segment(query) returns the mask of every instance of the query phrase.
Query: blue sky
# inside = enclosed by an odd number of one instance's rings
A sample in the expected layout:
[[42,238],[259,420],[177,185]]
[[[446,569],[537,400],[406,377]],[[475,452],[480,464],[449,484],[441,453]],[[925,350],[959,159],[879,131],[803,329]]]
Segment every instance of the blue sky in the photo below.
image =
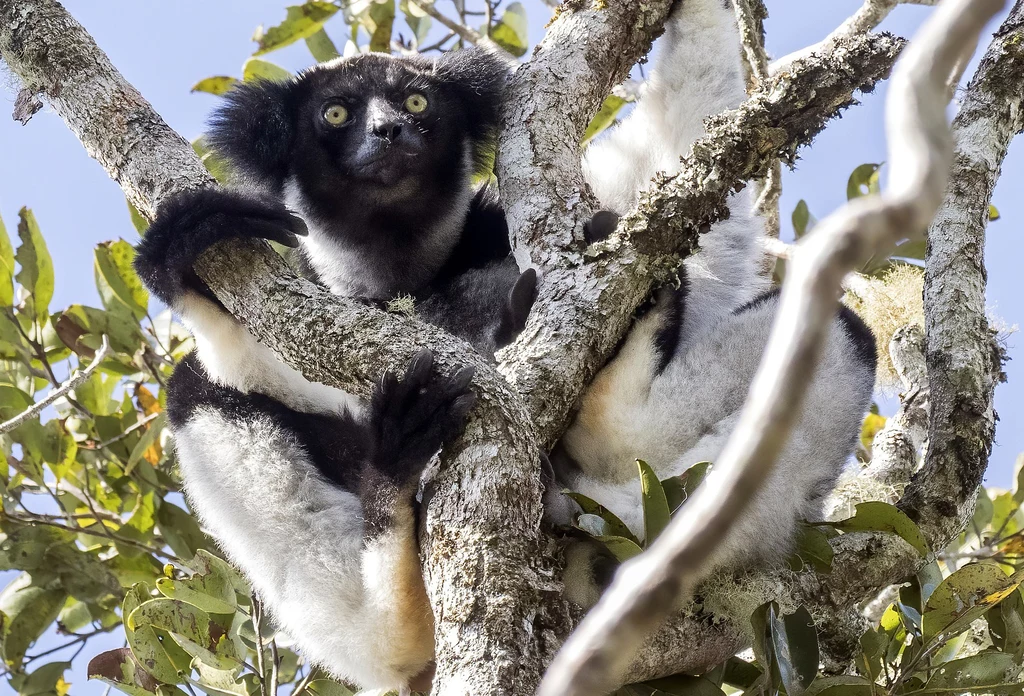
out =
[[[119,0],[64,0],[64,5],[89,31],[128,80],[132,82],[172,126],[189,140],[199,135],[216,96],[189,93],[190,86],[202,78],[216,74],[239,75],[242,63],[254,48],[249,36],[258,24],[272,25],[284,17],[285,0],[241,0],[154,2]],[[136,239],[120,189],[88,155],[56,115],[44,109],[25,128],[11,119],[15,90],[0,90],[0,215],[13,235],[20,206],[32,207],[48,242],[56,268],[55,308],[75,302],[98,303],[92,268],[92,249],[97,242],[113,238]],[[856,165],[885,160],[882,118],[885,90],[883,86],[825,131],[804,155],[795,171],[785,173],[782,203],[783,237],[793,236],[788,216],[799,199],[804,198],[819,219],[845,202],[846,179]],[[1024,212],[1024,138],[1019,138],[1010,151],[994,199],[1003,219],[990,225],[986,253],[989,282],[988,301],[993,312],[1009,325],[1024,324],[1024,305],[1020,300],[1020,260],[1024,253],[1024,241],[1019,233]],[[859,0],[769,0],[768,50],[778,57],[821,39],[859,6]],[[1024,449],[1024,434],[1018,426],[1024,409],[1024,360],[1020,360],[1024,338],[1014,335],[1010,340],[1009,383],[998,388],[995,402],[1001,418],[987,481],[990,485],[1009,486],[1014,460]],[[882,28],[910,37],[931,9],[914,5],[897,7]],[[267,57],[292,71],[308,66],[312,60],[301,42]],[[530,20],[531,46],[539,40],[551,12],[538,0],[525,0]],[[76,670],[73,694],[101,694],[102,687]],[[116,636],[109,636],[106,645],[89,645],[89,653],[122,644]],[[327,27],[340,45],[344,30],[337,19]],[[10,88],[15,79],[5,74],[0,83]],[[450,0],[438,0],[437,7],[448,12]]]

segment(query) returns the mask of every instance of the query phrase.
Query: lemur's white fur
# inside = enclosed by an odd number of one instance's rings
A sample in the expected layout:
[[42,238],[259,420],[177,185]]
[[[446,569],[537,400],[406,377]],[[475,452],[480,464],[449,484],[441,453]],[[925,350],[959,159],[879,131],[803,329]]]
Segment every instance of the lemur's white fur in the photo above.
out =
[[[774,297],[738,314],[732,312],[765,291],[768,281],[757,272],[763,227],[747,195],[736,195],[730,201],[731,216],[700,238],[701,250],[684,262],[689,282],[679,344],[666,369],[658,374],[654,337],[664,318],[658,307],[637,322],[618,354],[595,378],[562,444],[579,469],[565,485],[598,501],[620,517],[640,539],[643,535],[641,493],[635,459],[645,459],[662,479],[679,474],[697,462],[716,460],[733,428],[766,343],[777,305]],[[632,113],[605,138],[594,143],[585,154],[585,172],[602,205],[622,214],[628,211],[658,171],[674,173],[693,142],[704,135],[703,119],[740,104],[745,98],[739,39],[732,8],[721,0],[683,0],[668,22],[645,93]],[[855,345],[836,321],[827,342],[824,358],[807,396],[797,427],[774,473],[717,555],[718,564],[781,559],[790,549],[798,518],[814,519],[850,453],[871,392],[873,374],[854,358]],[[567,590],[583,605],[592,602],[593,589],[570,579]],[[716,485],[713,469],[703,486]]]
[[[337,677],[370,687],[404,688],[433,658],[433,622],[421,577],[412,515],[398,516],[393,527],[365,545],[360,497],[328,483],[318,472],[294,437],[268,417],[254,417],[245,423],[231,420],[215,409],[200,407],[174,437],[188,500],[206,527],[214,532],[225,553],[243,571],[282,628],[295,641],[300,653]],[[299,412],[360,414],[360,401],[342,390],[310,382],[257,341],[243,326],[207,299],[189,290],[174,309],[195,336],[199,359],[213,380],[246,393],[257,392],[274,398]]]

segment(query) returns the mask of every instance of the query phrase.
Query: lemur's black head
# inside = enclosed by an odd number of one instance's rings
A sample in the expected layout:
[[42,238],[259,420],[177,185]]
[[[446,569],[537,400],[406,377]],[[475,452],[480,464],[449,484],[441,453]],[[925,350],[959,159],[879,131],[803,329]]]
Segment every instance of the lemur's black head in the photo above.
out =
[[453,195],[461,195],[492,143],[499,117],[501,95],[508,69],[502,60],[479,48],[447,53],[436,60],[371,54],[333,61],[313,68],[287,82],[260,82],[242,85],[225,95],[225,104],[213,116],[209,137],[212,145],[236,173],[253,183],[281,195],[286,182],[294,182],[313,214],[330,218],[362,205],[378,210],[389,205],[405,206],[416,200],[441,203]]

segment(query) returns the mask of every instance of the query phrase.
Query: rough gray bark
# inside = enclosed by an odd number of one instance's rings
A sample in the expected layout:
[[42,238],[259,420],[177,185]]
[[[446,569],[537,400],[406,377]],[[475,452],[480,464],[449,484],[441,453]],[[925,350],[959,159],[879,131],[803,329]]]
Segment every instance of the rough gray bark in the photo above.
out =
[[900,507],[917,521],[935,548],[942,548],[961,531],[970,514],[992,447],[995,423],[992,392],[1002,377],[1001,358],[986,319],[984,248],[991,196],[1011,139],[1024,129],[1024,0],[1018,0],[995,36],[968,88],[952,127],[957,143],[950,186],[942,210],[929,229],[924,293],[927,368],[930,386],[929,443],[925,464],[909,486]]

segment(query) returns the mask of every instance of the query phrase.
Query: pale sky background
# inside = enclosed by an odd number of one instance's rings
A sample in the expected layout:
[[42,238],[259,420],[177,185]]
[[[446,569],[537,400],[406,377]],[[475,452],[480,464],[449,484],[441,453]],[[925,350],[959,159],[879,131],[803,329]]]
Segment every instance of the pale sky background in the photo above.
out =
[[[201,134],[206,116],[218,98],[204,94],[189,94],[189,87],[204,77],[221,74],[240,76],[242,62],[252,53],[251,31],[259,24],[270,26],[284,18],[286,0],[178,0],[171,2],[139,2],[135,0],[65,0],[64,5],[87,29],[129,81],[134,84],[173,128],[190,140]],[[40,111],[25,128],[10,118],[14,101],[13,78],[0,72],[0,143],[0,213],[11,236],[16,239],[17,210],[23,205],[33,209],[48,243],[57,272],[53,309],[77,302],[99,305],[93,279],[93,248],[98,242],[119,237],[136,242],[121,190],[89,156],[59,118],[48,110]],[[884,85],[831,125],[803,155],[795,171],[785,173],[782,202],[783,238],[793,237],[789,216],[798,199],[804,198],[819,220],[844,202],[847,176],[858,164],[885,161],[882,121]],[[1010,327],[1024,323],[1020,270],[1024,242],[1020,232],[1024,215],[1024,139],[1018,138],[1009,154],[993,201],[1003,218],[990,226],[985,256],[989,275],[988,301],[992,312]],[[767,0],[771,16],[767,23],[769,53],[778,57],[821,39],[859,6],[859,0]],[[1024,363],[1021,359],[1024,337],[1010,337],[1009,383],[998,387],[995,404],[1000,415],[996,445],[985,482],[1009,488],[1014,460],[1024,449],[1024,434],[1018,426],[1024,409]],[[70,674],[73,696],[103,693],[103,684],[85,681],[86,657],[122,644],[123,637],[117,633],[93,639]],[[931,9],[911,5],[897,8],[881,28],[910,37]],[[313,61],[301,42],[266,57],[291,70],[302,69]],[[532,47],[541,37],[551,12],[538,0],[526,0]],[[326,26],[340,48],[346,31],[339,17]],[[30,654],[60,643],[47,635]],[[451,0],[437,0],[437,7],[450,12]],[[68,659],[69,654],[55,654],[52,659]],[[0,681],[0,695],[10,688]],[[988,31],[981,41],[982,47],[988,44]]]

